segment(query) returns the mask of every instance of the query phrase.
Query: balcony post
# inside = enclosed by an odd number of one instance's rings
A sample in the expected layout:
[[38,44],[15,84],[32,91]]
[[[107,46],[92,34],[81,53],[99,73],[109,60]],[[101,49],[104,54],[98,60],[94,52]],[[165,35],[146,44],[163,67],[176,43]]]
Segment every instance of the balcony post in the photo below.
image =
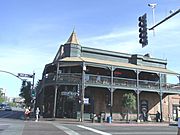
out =
[[162,110],[163,112],[162,107],[162,98],[163,94],[162,91],[158,94],[160,94],[160,115],[161,113],[160,122],[164,121],[163,120],[163,114]]
[[139,86],[139,71],[137,68],[136,73],[136,87],[137,101],[137,122],[140,122],[139,118],[140,112],[140,111],[139,108],[140,110],[139,103],[139,98],[140,100],[139,93],[140,95]]
[[53,114],[53,118],[57,117],[56,116],[56,108],[57,98],[57,94],[58,86],[56,84],[55,88],[54,99],[54,103]]
[[112,113],[113,99],[113,93],[114,89],[113,86],[114,82],[113,84],[114,80],[113,82],[113,76],[114,68],[115,67],[111,66],[111,83],[110,87],[111,85],[110,92],[110,115],[112,119]]
[[162,102],[162,95],[163,97],[162,88],[162,79],[161,81],[162,77],[161,73],[159,73],[160,79],[159,80],[160,92],[159,91],[160,99],[160,115],[161,113],[160,122],[164,121],[163,120],[163,115]]
[[84,120],[84,101],[85,87],[85,75],[86,67],[85,62],[83,62],[82,69],[82,82],[81,95],[81,108],[80,117],[80,121],[83,122]]
[[[42,89],[41,87],[42,91],[42,97],[41,108],[39,108],[43,111],[42,112],[44,118],[45,110],[45,99],[46,101],[45,96],[45,79],[46,79],[45,75],[46,71],[46,66],[43,73],[42,82]],[[36,94],[36,96],[37,96],[37,95]]]
[[[56,84],[55,87],[54,99],[54,103],[53,114],[53,118],[57,117],[56,116],[56,109],[57,99],[57,95],[58,85]],[[58,75],[59,67],[59,63],[57,63],[57,67],[56,76],[56,82],[57,83]]]

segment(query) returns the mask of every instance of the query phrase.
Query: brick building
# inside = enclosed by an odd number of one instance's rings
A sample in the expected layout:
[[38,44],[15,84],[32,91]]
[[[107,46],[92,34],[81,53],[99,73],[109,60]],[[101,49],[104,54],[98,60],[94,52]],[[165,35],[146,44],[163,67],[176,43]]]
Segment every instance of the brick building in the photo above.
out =
[[[158,110],[162,114],[162,120],[176,120],[178,110],[177,110],[180,100],[179,92],[180,94],[179,74],[166,68],[167,64],[167,61],[162,59],[152,58],[148,55],[130,54],[123,53],[80,46],[75,32],[73,31],[67,42],[63,45],[61,45],[52,63],[47,64],[44,69],[41,84],[41,89],[37,93],[37,104],[41,109],[44,117],[57,117],[76,118],[80,117],[82,121],[85,118],[89,118],[91,113],[100,114],[98,113],[104,112],[106,116],[112,115],[113,119],[122,120],[125,116],[125,112],[122,106],[122,96],[126,93],[132,93],[136,96],[137,109],[132,112],[131,118],[138,120],[143,112],[150,115],[152,119]],[[167,82],[169,75],[177,78],[177,81],[174,85]]]

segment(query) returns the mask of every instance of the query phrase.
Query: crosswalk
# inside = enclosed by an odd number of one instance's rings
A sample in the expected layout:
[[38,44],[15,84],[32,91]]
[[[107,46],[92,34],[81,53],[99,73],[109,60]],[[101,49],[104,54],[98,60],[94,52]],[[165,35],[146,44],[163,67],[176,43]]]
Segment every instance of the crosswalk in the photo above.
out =
[[54,124],[54,126],[55,126],[61,130],[62,130],[69,135],[80,135],[80,134],[74,131],[69,128],[66,127],[59,124]]
[[96,133],[103,135],[112,135],[112,134],[105,132],[92,128],[81,125],[76,125],[79,127],[93,132]]
[[[52,124],[61,130],[62,130],[69,135],[81,135],[81,134],[69,128],[57,123],[52,123]],[[86,126],[80,125],[76,125],[77,127],[87,130],[87,133],[89,131],[94,133],[91,134],[95,134],[96,132],[96,134],[105,135],[112,135],[112,134],[105,132],[92,128]]]
[[76,122],[74,123],[67,123],[59,121],[42,121],[36,122],[31,120],[31,121],[14,120],[10,119],[0,119],[0,135],[50,135],[48,134],[55,135],[60,135],[58,134],[65,135],[163,135],[172,135],[177,134],[177,127],[166,127],[142,126],[144,127],[138,126],[116,126],[104,124],[81,123]]

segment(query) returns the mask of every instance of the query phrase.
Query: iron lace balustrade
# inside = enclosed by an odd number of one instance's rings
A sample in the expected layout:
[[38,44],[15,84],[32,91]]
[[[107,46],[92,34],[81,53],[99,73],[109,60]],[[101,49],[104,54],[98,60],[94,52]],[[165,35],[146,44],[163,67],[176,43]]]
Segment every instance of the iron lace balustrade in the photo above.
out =
[[110,85],[111,77],[107,76],[97,75],[90,74],[86,74],[85,77],[85,82],[86,84],[101,85]]
[[139,87],[143,89],[155,90],[159,90],[160,89],[159,85],[159,81],[151,81],[143,80],[139,80]]
[[[56,83],[67,84],[81,84],[82,78],[82,74],[80,73],[61,73],[57,75],[53,73],[51,73],[46,75],[45,75],[44,79],[46,84]],[[139,89],[146,90],[153,90],[160,91],[160,87],[161,87],[162,91],[173,92],[173,93],[180,92],[180,84],[161,83],[161,86],[159,83],[159,81],[155,81],[139,80]],[[111,78],[110,76],[106,76],[90,74],[85,74],[85,84],[89,85],[107,87],[111,85]],[[114,77],[113,80],[113,86],[117,88],[134,89],[138,88],[137,87],[136,84],[137,80],[136,79],[122,78],[118,77]]]
[[114,84],[115,86],[119,86],[127,88],[127,87],[132,88],[136,88],[136,79],[122,78],[118,77],[114,77]]
[[44,79],[44,83],[47,84],[55,83],[56,81],[56,74],[54,73],[49,73],[45,75],[43,79]]
[[57,79],[57,83],[69,83],[76,84],[80,84],[82,79],[82,74],[80,73],[60,73],[62,74],[58,74]]
[[180,91],[180,83],[176,84],[165,83],[161,83],[162,90],[167,91]]

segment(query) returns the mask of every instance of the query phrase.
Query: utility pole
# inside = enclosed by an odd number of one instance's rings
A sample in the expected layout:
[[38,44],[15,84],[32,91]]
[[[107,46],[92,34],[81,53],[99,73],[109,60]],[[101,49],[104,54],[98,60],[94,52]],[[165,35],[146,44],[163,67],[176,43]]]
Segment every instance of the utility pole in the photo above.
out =
[[[152,13],[153,21],[153,25],[155,25],[155,7],[158,5],[155,3],[151,4],[148,4],[148,6],[152,8]],[[153,28],[153,34],[155,37],[155,30]]]
[[35,76],[35,72],[33,70],[33,83],[32,86],[34,90],[34,84]]

